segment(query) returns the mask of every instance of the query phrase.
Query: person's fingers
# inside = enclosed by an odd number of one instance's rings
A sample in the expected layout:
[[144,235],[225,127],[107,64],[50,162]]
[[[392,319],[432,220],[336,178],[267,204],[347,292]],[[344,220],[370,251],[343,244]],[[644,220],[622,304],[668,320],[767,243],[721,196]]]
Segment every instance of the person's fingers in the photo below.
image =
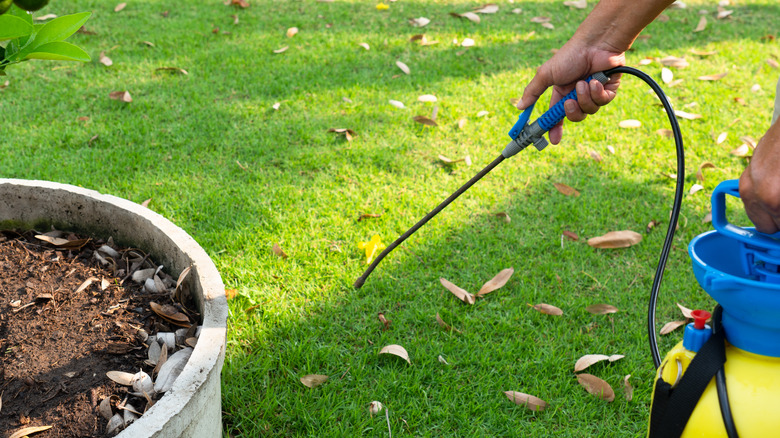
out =
[[780,231],[780,211],[773,209],[772,205],[762,201],[762,195],[771,199],[775,199],[777,194],[770,195],[768,196],[759,192],[758,187],[754,184],[749,167],[741,176],[739,185],[740,192],[740,196],[744,204],[746,213],[755,226],[757,231],[768,234],[773,234]]
[[[577,102],[582,112],[586,114],[594,114],[599,110],[599,105],[594,100],[592,96],[592,86],[584,81],[580,81],[576,83],[577,97]],[[591,83],[595,83],[601,85],[597,80],[591,80]],[[570,117],[568,118],[573,121],[578,121],[573,119]]]
[[524,110],[536,102],[539,98],[549,87],[553,85],[553,80],[551,75],[547,71],[543,64],[537,71],[537,73],[525,88],[520,100],[516,106],[519,110]]
[[549,140],[551,144],[556,145],[561,142],[563,133],[562,122],[557,124],[549,130],[548,134]]

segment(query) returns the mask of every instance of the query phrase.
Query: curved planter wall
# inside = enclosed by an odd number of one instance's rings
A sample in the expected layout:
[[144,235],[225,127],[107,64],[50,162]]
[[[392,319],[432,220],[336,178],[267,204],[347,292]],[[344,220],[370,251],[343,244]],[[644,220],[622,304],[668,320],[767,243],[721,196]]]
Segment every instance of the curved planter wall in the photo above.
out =
[[189,361],[171,389],[144,415],[117,436],[123,438],[213,438],[222,436],[220,375],[224,359],[226,336],[227,303],[221,278],[215,266],[203,249],[184,231],[160,215],[135,203],[120,198],[73,186],[49,182],[8,179],[0,179],[0,225],[44,229],[51,225],[63,230],[77,231],[106,238],[112,236],[117,243],[140,248],[150,253],[175,279],[185,267],[193,266],[188,279],[194,300],[203,318],[202,331]]

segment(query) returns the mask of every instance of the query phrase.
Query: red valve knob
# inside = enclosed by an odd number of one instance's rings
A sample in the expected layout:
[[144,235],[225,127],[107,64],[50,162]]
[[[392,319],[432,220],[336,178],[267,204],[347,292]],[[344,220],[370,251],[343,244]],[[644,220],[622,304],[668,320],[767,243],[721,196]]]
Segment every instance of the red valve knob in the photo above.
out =
[[706,321],[711,318],[711,313],[705,310],[695,310],[690,313],[694,320],[694,328],[698,330],[704,329]]

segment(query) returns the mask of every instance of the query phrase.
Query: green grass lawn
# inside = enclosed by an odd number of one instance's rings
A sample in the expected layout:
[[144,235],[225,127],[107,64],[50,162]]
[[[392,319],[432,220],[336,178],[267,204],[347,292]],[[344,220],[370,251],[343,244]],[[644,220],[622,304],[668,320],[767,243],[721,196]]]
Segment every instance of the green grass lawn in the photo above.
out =
[[[498,1],[499,11],[476,22],[449,16],[481,6],[481,2],[400,0],[379,12],[375,2],[351,0],[329,2],[252,0],[248,10],[225,6],[222,1],[134,0],[118,13],[109,1],[55,1],[38,14],[93,10],[87,31],[71,38],[93,56],[91,64],[31,62],[9,67],[1,97],[0,176],[75,184],[148,204],[191,234],[213,258],[233,296],[222,387],[225,437],[388,436],[386,412],[371,417],[367,407],[374,399],[386,405],[393,437],[555,436],[641,436],[645,433],[654,373],[645,332],[646,302],[671,209],[674,181],[662,175],[676,172],[673,143],[655,131],[669,127],[662,109],[642,81],[625,76],[617,100],[583,123],[567,125],[563,144],[538,152],[532,147],[501,165],[388,257],[360,290],[351,287],[366,265],[357,243],[379,233],[388,244],[501,152],[518,112],[512,104],[536,70],[572,33],[591,8],[572,9],[557,1]],[[682,83],[664,86],[676,109],[703,115],[697,120],[680,120],[686,144],[686,190],[698,182],[704,189],[687,195],[659,303],[658,326],[680,316],[675,303],[710,309],[714,305],[693,279],[686,250],[689,239],[708,230],[709,194],[719,181],[738,177],[747,161],[729,153],[748,135],[759,139],[769,125],[778,71],[765,61],[780,56],[775,34],[780,8],[774,1],[737,1],[729,18],[716,20],[716,1],[690,1],[686,9],[668,11],[649,27],[628,55],[629,66],[647,58],[686,57],[689,67],[671,70]],[[585,392],[572,370],[578,357],[593,353],[626,355],[624,359],[588,369],[614,386],[617,398],[609,404]],[[438,283],[441,276],[472,292],[505,267],[516,269],[508,284],[470,306],[459,301]],[[594,250],[584,239],[624,228],[643,233],[643,242],[626,250]],[[532,394],[550,403],[546,411],[534,412],[510,402],[502,392],[512,390]],[[389,343],[405,346],[412,364],[377,352]],[[306,374],[327,374],[330,380],[312,390],[298,380]],[[545,302],[562,308],[563,316],[543,315],[527,305]],[[584,307],[597,303],[613,304],[619,313],[593,316]],[[436,105],[438,127],[425,127],[411,119],[419,114],[430,117]],[[109,99],[109,92],[127,89],[134,100],[128,104]],[[560,194],[552,183],[565,183],[582,193],[575,198]],[[470,157],[473,164],[444,164],[437,156]],[[622,379],[630,373],[634,400],[623,397]],[[327,129],[350,128],[357,134],[351,142]],[[682,338],[677,332],[660,340],[663,352]],[[423,46],[409,39],[420,32],[439,44]],[[660,62],[639,67],[661,81]],[[436,313],[461,332],[446,332],[436,323]],[[643,122],[638,130],[617,127],[625,118]],[[714,164],[699,182],[695,172],[704,161]],[[553,30],[531,21],[537,16],[550,16]],[[380,311],[393,322],[386,332],[376,316]],[[430,18],[426,27],[412,27],[409,18]],[[580,235],[577,242],[561,239],[564,229]],[[97,62],[101,51],[114,61],[109,68]],[[696,78],[729,71],[719,82]],[[693,33],[704,9],[707,29]],[[185,68],[187,75],[155,70],[162,67]],[[423,93],[437,96],[437,103],[417,102]],[[276,242],[289,257],[280,258],[271,251]],[[644,229],[652,219],[662,223],[649,233]],[[406,63],[412,74],[403,74],[395,61]],[[389,105],[389,99],[404,102],[404,110]],[[454,45],[471,37],[474,47]],[[285,32],[293,26],[300,31],[290,39]],[[360,220],[361,213],[382,216]]]

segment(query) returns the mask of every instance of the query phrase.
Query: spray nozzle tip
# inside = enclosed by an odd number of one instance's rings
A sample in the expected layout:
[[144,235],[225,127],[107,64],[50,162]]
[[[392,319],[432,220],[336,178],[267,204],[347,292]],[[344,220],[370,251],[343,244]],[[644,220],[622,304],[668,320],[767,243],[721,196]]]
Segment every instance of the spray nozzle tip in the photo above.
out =
[[694,328],[698,330],[704,329],[706,321],[712,317],[711,313],[705,310],[695,310],[690,313],[694,320]]

